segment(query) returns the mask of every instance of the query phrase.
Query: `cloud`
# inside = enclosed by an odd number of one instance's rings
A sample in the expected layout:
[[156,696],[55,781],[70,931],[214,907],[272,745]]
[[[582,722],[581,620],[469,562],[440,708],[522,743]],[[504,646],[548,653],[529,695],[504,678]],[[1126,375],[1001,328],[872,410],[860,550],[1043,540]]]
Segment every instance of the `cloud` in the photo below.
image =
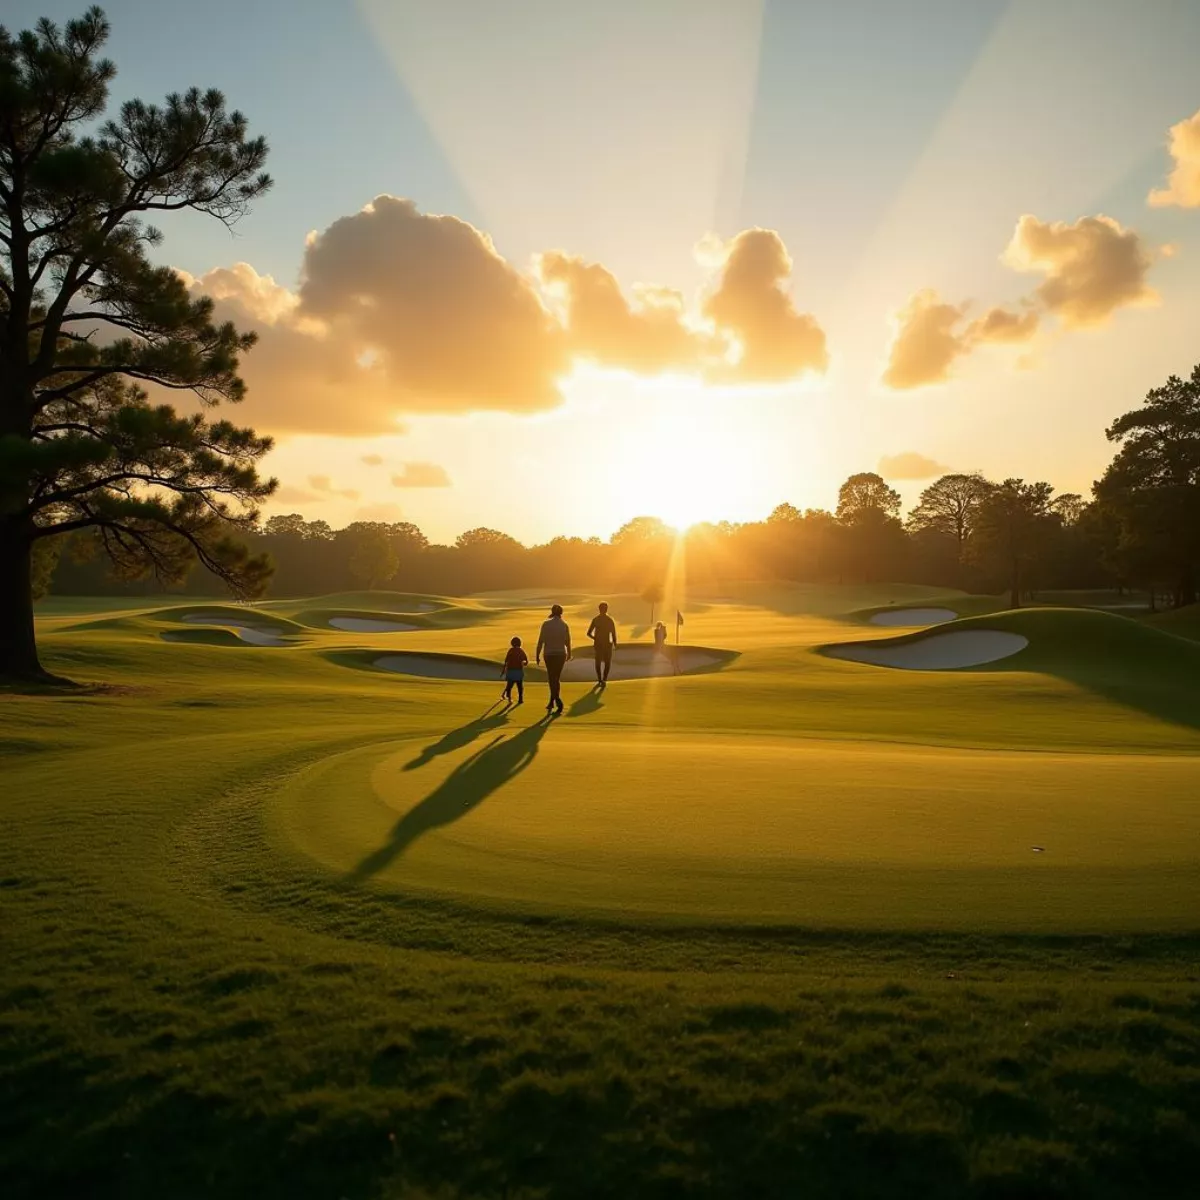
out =
[[956,359],[969,351],[971,342],[956,328],[965,318],[965,306],[941,302],[935,290],[925,289],[915,294],[893,319],[895,331],[882,381],[892,389],[905,390],[942,382],[949,378],[950,368]]
[[973,343],[986,342],[1009,344],[1016,344],[1028,341],[1036,334],[1040,321],[1039,313],[1027,304],[1020,312],[1001,306],[992,307],[981,317],[972,322],[966,334],[968,341]]
[[1176,206],[1189,208],[1200,207],[1200,110],[1193,115],[1170,128],[1169,150],[1174,165],[1168,177],[1166,188],[1152,190],[1148,196],[1148,203],[1154,207]]
[[644,374],[656,374],[673,368],[696,369],[705,354],[718,351],[711,339],[688,327],[684,320],[685,306],[682,294],[666,288],[635,287],[633,304],[625,297],[616,278],[602,265],[556,251],[541,255],[537,263],[538,276],[552,297],[562,296],[567,340],[571,356]]
[[377,467],[383,464],[384,460],[382,456],[378,454],[368,454],[362,456],[360,461],[364,464],[371,467]]
[[287,484],[281,484],[270,498],[272,503],[279,504],[310,504],[320,501],[321,497],[313,492]]
[[299,288],[292,291],[243,261],[196,277],[179,272],[194,295],[213,298],[217,317],[259,334],[258,344],[241,365],[249,390],[246,419],[267,432],[357,435],[400,432],[399,413],[534,412],[561,404],[559,382],[579,359],[650,375],[670,370],[728,382],[776,382],[826,370],[828,363],[825,335],[814,317],[798,311],[788,291],[793,264],[777,232],[747,229],[725,243],[711,235],[702,242],[712,279],[697,308],[673,289],[639,284],[625,292],[608,268],[556,250],[540,256],[532,273],[523,273],[500,255],[486,234],[454,216],[422,214],[412,201],[382,194],[357,213],[341,218],[305,239]]
[[353,501],[359,499],[359,492],[351,488],[338,488],[334,486],[329,476],[323,475],[310,475],[307,482],[312,489],[321,494]]
[[[829,362],[825,334],[813,316],[798,311],[787,289],[793,263],[781,238],[775,231],[753,227],[738,234],[725,245],[716,285],[703,302],[703,313],[722,331],[733,335],[741,349],[734,366],[716,369],[712,374],[747,382],[777,382],[809,373],[824,374]],[[712,261],[717,252],[712,238],[705,238],[697,252]]]
[[331,336],[326,326],[299,314],[299,298],[267,275],[260,276],[251,265],[243,262],[213,270],[198,278],[179,272],[194,296],[209,295],[215,302],[215,319],[233,321],[239,329],[257,331],[259,344],[241,360],[241,372],[249,387],[243,418],[268,432],[355,435],[401,431],[395,390],[379,368],[357,362],[351,345]]
[[903,452],[895,455],[881,457],[878,464],[878,471],[886,480],[921,480],[948,473],[950,468],[930,458],[915,452]]
[[[1081,217],[1073,223],[1049,223],[1027,214],[1020,218],[1001,260],[1016,270],[1041,273],[1045,279],[1015,307],[997,306],[968,321],[969,305],[943,302],[931,288],[915,293],[893,319],[894,333],[882,382],[899,391],[939,383],[949,378],[954,362],[984,344],[1018,344],[1031,342],[1039,332],[1044,314],[1057,318],[1064,330],[1101,326],[1121,307],[1153,305],[1158,298],[1145,279],[1155,259],[1173,254],[1173,247],[1147,248],[1138,233],[1103,215]],[[1017,363],[1026,367],[1034,360],[1027,353]]]
[[411,412],[462,412],[485,409],[526,412],[553,407],[562,400],[556,381],[568,367],[563,334],[530,280],[499,255],[487,235],[456,217],[421,214],[412,201],[381,194],[357,214],[338,219],[306,245],[298,313],[324,323],[332,336],[351,345],[356,358],[369,351],[400,406]]
[[1046,311],[1058,317],[1065,329],[1076,329],[1104,324],[1118,308],[1154,304],[1158,296],[1146,283],[1146,274],[1155,259],[1135,230],[1124,229],[1116,220],[1105,216],[1081,217],[1072,224],[1062,222],[1046,223],[1027,213],[1020,218],[1003,260],[1017,270],[1044,273],[1045,279],[1035,290],[1034,297]]
[[444,467],[437,464],[425,462],[407,462],[402,465],[401,473],[391,475],[392,486],[399,488],[433,488],[450,487],[451,481]]

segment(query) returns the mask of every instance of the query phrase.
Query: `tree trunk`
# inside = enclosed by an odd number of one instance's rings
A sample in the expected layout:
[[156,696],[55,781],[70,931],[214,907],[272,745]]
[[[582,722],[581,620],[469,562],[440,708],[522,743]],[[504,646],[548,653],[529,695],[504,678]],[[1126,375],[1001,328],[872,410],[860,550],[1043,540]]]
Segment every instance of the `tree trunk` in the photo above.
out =
[[1178,586],[1176,606],[1181,607],[1196,603],[1197,599],[1197,590],[1194,572],[1190,566],[1184,568],[1181,573]]
[[1021,607],[1020,581],[1020,570],[1019,563],[1014,559],[1011,566],[1010,585],[1010,608],[1015,609]]
[[32,682],[46,682],[52,678],[42,668],[38,657],[35,637],[32,592],[32,540],[27,529],[13,519],[0,517],[0,680]]

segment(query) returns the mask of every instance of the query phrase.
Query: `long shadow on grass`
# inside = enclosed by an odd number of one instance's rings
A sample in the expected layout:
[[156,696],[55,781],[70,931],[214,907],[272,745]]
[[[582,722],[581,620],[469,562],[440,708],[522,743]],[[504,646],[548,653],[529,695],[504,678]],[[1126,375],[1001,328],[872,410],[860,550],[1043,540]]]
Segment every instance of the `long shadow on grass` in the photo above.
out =
[[459,819],[528,767],[536,756],[541,741],[554,719],[549,715],[508,738],[498,736],[455,768],[443,782],[398,821],[385,844],[361,861],[345,879],[351,883],[363,882],[383,870],[401,856],[420,837],[432,829],[450,824]]
[[594,713],[603,707],[603,699],[604,689],[597,683],[586,693],[572,704],[566,715],[573,718],[589,715]]
[[504,703],[498,700],[479,717],[447,733],[437,741],[424,747],[416,757],[405,764],[404,771],[414,770],[426,765],[434,759],[462,748],[491,730],[498,729],[507,723],[509,712],[508,706],[498,707]]

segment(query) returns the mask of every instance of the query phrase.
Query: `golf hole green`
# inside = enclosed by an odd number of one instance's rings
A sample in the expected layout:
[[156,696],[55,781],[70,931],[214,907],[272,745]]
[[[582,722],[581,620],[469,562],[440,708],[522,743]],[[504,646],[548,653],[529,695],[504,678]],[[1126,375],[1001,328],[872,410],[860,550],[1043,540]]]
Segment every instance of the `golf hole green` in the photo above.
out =
[[[493,718],[435,738],[374,746],[331,757],[299,775],[277,799],[277,819],[288,842],[349,885],[452,896],[467,903],[609,918],[862,927],[1080,929],[1191,927],[1200,897],[1200,849],[1194,844],[1195,762],[1185,758],[996,752],[773,739],[648,733],[583,728],[567,718],[536,722]],[[1155,821],[1142,821],[1136,798],[1156,794]]]

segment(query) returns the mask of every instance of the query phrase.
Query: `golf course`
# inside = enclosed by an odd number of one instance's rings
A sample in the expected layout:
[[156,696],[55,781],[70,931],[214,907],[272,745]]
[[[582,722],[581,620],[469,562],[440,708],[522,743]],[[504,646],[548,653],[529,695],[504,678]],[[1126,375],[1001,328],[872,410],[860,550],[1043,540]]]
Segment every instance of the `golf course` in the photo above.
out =
[[[678,598],[687,635],[664,670],[649,649],[645,606],[636,596],[608,596],[620,635],[610,685],[596,689],[583,631],[596,608],[591,596],[510,592],[458,597],[366,592],[238,605],[180,599],[50,597],[38,607],[39,640],[47,667],[84,685],[72,693],[11,688],[2,693],[0,1175],[20,1181],[13,1195],[438,1196],[1094,1196],[1187,1194],[1200,1142],[1200,643],[1181,612],[1160,619],[1096,594],[1005,612],[1002,600],[910,585],[815,586],[773,582]],[[529,646],[551,600],[563,602],[578,654],[564,678],[564,715],[546,714],[544,674],[530,666],[523,707],[501,701],[500,659],[514,633]]]

